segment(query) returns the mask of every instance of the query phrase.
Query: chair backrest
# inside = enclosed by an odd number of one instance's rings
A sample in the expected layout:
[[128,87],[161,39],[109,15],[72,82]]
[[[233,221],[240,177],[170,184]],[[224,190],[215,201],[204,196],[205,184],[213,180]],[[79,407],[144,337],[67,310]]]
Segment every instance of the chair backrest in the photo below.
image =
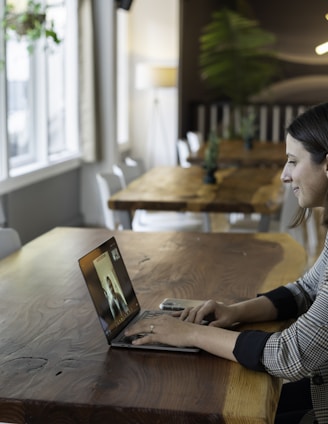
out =
[[144,160],[141,158],[133,158],[129,156],[127,157],[126,157],[124,161],[126,165],[130,166],[134,166],[138,167],[140,174],[141,175],[145,173],[146,171]]
[[5,257],[12,253],[21,248],[22,245],[20,237],[18,233],[15,229],[11,228],[0,228],[0,259]]
[[127,211],[120,211],[120,212],[111,210],[108,205],[108,201],[111,196],[112,195],[123,188],[121,180],[119,176],[113,173],[97,173],[96,176],[100,197],[102,212],[103,212],[104,222],[106,227],[112,230],[126,228],[130,228],[130,222]]
[[297,198],[293,195],[292,191],[291,186],[290,184],[285,184],[284,187],[284,194],[280,217],[280,231],[283,232],[287,232],[288,228],[290,225],[298,209],[298,203]]
[[307,244],[307,250],[312,254],[314,253],[318,243],[318,239],[317,228],[316,224],[315,215],[313,214],[307,219],[304,225],[300,225],[294,228],[289,228],[299,208],[298,201],[292,191],[291,183],[285,186],[284,201],[282,206],[280,220],[280,232],[287,232],[301,244],[305,247]]
[[139,166],[129,165],[128,166],[125,162],[120,164],[114,164],[113,167],[113,171],[120,179],[123,186],[124,187],[125,187],[131,182],[135,179],[141,176],[142,172]]
[[187,135],[187,139],[189,147],[191,152],[197,152],[201,146],[202,142],[202,137],[200,132],[198,132],[188,131],[186,135]]
[[294,228],[289,228],[289,227],[293,220],[297,212],[299,205],[297,199],[293,194],[291,184],[285,184],[284,189],[284,197],[280,217],[280,229],[279,227],[280,232],[287,232],[301,244],[304,246],[305,245],[304,234],[304,226],[298,226]]
[[185,140],[179,139],[177,142],[178,157],[179,159],[180,166],[185,167],[190,167],[191,165],[187,160],[190,154],[189,146]]

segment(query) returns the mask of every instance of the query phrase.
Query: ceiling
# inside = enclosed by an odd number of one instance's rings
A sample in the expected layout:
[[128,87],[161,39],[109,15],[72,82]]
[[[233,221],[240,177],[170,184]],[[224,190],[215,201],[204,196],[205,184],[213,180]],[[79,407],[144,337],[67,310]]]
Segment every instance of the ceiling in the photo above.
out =
[[262,28],[272,32],[276,37],[275,49],[279,57],[284,63],[284,80],[272,87],[261,95],[255,97],[260,101],[266,101],[270,98],[279,101],[305,102],[311,104],[328,100],[328,53],[320,56],[315,53],[315,46],[328,41],[328,22],[325,18],[325,14],[328,13],[328,0],[303,1],[297,0],[249,0],[256,18],[260,23]]
[[308,63],[328,64],[328,54],[319,57],[313,49],[318,45],[328,40],[328,22],[325,18],[325,14],[328,13],[328,4],[327,0],[302,1],[298,0],[273,0],[269,1],[257,0],[249,0],[249,3],[262,27],[276,35],[276,48],[279,54],[292,61]]

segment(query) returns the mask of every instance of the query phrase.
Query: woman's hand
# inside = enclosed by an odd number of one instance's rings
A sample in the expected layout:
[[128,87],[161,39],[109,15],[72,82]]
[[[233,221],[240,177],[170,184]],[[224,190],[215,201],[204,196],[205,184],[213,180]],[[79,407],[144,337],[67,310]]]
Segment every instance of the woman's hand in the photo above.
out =
[[131,342],[136,345],[139,345],[151,343],[161,343],[176,346],[195,346],[195,335],[197,327],[201,327],[190,322],[183,321],[168,314],[164,314],[154,318],[148,318],[141,320],[126,330],[125,335],[128,336],[138,335],[142,334],[143,336]]
[[199,324],[204,320],[209,322],[209,326],[214,326],[223,328],[227,328],[232,326],[237,321],[235,316],[234,309],[219,302],[212,300],[208,300],[201,305],[193,308],[187,308],[182,311],[180,315],[180,319],[184,321]]
[[176,346],[188,346],[197,347],[218,356],[235,361],[237,361],[233,354],[233,350],[239,333],[235,331],[201,325],[179,319],[171,315],[166,314],[152,318],[144,319],[139,321],[124,332],[126,336],[140,335],[141,336],[131,342],[135,345],[157,343],[161,343]]

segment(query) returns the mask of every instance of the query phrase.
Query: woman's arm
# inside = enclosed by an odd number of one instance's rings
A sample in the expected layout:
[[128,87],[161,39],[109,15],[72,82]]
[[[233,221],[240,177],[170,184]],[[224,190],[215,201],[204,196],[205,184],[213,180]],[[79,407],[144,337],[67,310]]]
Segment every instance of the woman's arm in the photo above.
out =
[[238,303],[229,306],[210,300],[195,308],[191,309],[186,309],[181,313],[180,318],[185,321],[199,324],[204,320],[210,321],[209,326],[213,326],[227,328],[237,323],[244,322],[255,322],[275,320],[277,317],[277,310],[271,300],[265,296],[261,296],[256,298]]
[[197,347],[218,356],[235,361],[236,359],[233,352],[237,338],[240,333],[236,331],[196,324],[180,320],[168,314],[164,314],[155,318],[141,320],[126,330],[125,335],[131,336],[136,334],[143,335],[132,342],[136,345],[152,343],[162,343],[177,346],[190,346]]

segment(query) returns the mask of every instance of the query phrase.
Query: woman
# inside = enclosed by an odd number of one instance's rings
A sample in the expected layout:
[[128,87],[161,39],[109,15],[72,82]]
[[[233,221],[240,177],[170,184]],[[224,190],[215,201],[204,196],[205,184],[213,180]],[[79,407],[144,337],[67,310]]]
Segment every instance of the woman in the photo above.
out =
[[[126,333],[129,335],[146,332],[145,336],[136,340],[135,344],[159,342],[175,345],[192,345],[224,358],[237,361],[248,368],[266,372],[293,382],[284,384],[276,417],[276,423],[298,423],[307,412],[314,417],[310,422],[328,423],[328,239],[326,238],[324,249],[313,267],[298,280],[253,299],[228,306],[210,300],[198,307],[182,312],[179,320],[169,316],[164,316],[152,321],[151,327],[146,320],[138,323]],[[281,176],[282,182],[291,184],[302,212],[296,221],[299,225],[305,218],[307,210],[316,207],[324,207],[323,223],[328,228],[328,102],[311,108],[295,119],[287,129],[286,145],[287,161]],[[238,332],[227,329],[237,322],[254,322],[295,318],[295,322],[283,332],[270,333],[262,331],[250,331]],[[208,326],[199,325],[204,318],[212,320]]]

